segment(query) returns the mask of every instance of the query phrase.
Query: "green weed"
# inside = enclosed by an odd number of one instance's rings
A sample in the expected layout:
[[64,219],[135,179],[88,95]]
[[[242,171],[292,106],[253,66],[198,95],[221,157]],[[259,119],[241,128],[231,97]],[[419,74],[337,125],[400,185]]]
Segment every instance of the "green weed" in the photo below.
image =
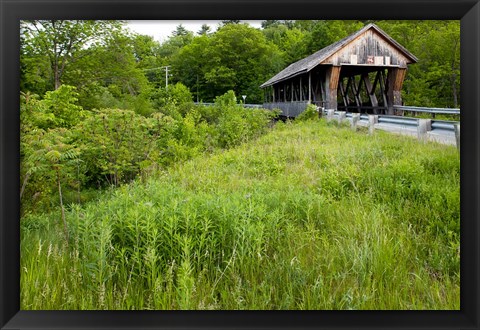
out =
[[380,132],[374,136],[327,124],[321,120],[278,124],[272,132],[232,149],[194,158],[144,180],[139,180],[111,191],[94,203],[71,207],[66,213],[72,243],[65,245],[57,213],[24,216],[21,221],[21,309],[27,309],[359,309],[460,309],[459,239],[460,225],[460,179],[459,156],[455,148],[431,143],[421,144],[411,139]]

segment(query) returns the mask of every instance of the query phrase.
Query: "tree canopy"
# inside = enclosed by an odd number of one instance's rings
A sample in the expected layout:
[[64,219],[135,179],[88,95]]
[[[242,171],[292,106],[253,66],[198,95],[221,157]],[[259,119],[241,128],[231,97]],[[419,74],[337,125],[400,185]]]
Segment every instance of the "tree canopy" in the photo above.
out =
[[[42,95],[65,84],[75,86],[79,94],[79,103],[86,109],[108,107],[112,106],[149,114],[156,110],[152,107],[155,90],[167,84],[166,78],[172,83],[181,83],[187,87],[196,101],[212,102],[216,97],[231,89],[239,95],[247,95],[246,103],[261,103],[263,99],[259,86],[283,68],[352,33],[368,23],[374,22],[419,58],[419,63],[410,66],[402,93],[406,104],[419,106],[458,107],[460,94],[460,21],[404,21],[400,20],[378,21],[304,20],[264,20],[259,29],[237,20],[224,20],[215,32],[205,23],[195,34],[180,23],[167,40],[161,43],[151,37],[130,32],[122,21],[37,20],[21,22],[21,91]],[[165,66],[169,66],[168,77],[165,71]]]
[[195,38],[192,43],[184,47],[172,59],[172,64],[174,75],[174,80],[180,81],[190,88],[194,94],[201,100],[209,101],[231,89],[239,95],[246,95],[251,103],[260,103],[262,99],[262,92],[258,87],[271,75],[282,67],[283,63],[279,50],[275,45],[267,41],[266,37],[259,31],[245,24],[226,24],[215,33],[210,36],[203,35]]
[[62,78],[68,67],[82,56],[86,54],[85,50],[92,45],[96,45],[100,44],[109,38],[113,33],[118,32],[121,26],[121,22],[116,21],[74,20],[33,20],[29,21],[22,21],[22,50],[25,57],[34,56],[42,57],[49,63],[50,71],[50,78],[53,82],[55,89],[59,88],[62,82]]

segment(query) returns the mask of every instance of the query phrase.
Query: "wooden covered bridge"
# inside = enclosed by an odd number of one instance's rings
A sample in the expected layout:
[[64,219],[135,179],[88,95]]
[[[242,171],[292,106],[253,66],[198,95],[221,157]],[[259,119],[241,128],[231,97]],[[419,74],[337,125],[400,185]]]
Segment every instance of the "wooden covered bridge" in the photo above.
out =
[[264,108],[271,109],[277,108],[281,110],[283,115],[289,117],[295,117],[305,110],[307,104],[312,103],[323,108],[353,112],[379,114],[394,114],[394,105],[402,105],[401,91],[408,64],[417,62],[417,58],[377,26],[373,24],[368,24],[360,30],[345,38],[320,50],[313,54],[290,65],[260,86],[265,92]]

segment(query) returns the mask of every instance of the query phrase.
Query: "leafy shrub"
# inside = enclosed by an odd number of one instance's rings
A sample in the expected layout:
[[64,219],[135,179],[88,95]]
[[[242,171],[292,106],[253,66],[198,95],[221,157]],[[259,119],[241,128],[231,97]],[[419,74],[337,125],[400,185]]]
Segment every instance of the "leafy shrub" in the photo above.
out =
[[265,132],[267,128],[267,124],[278,114],[267,110],[245,108],[241,105],[236,104],[237,99],[234,92],[230,90],[223,95],[216,98],[215,103],[216,112],[219,118],[216,126],[218,130],[220,147],[226,148],[234,146],[247,141]]
[[296,120],[303,121],[310,120],[314,120],[319,118],[317,108],[314,104],[308,104],[305,110],[300,115],[296,117]]
[[110,185],[117,185],[130,179],[134,178],[139,171],[139,162],[143,160],[152,146],[152,141],[149,132],[150,124],[146,118],[132,111],[116,109],[103,109],[95,113],[78,126],[79,140],[83,147],[84,161],[88,163],[89,174],[98,180],[101,176]]
[[189,104],[193,104],[193,98],[191,93],[187,87],[181,83],[177,83],[169,86],[168,85],[168,89],[161,87],[153,93],[152,98],[157,108],[161,108],[169,105],[176,105],[174,106]]

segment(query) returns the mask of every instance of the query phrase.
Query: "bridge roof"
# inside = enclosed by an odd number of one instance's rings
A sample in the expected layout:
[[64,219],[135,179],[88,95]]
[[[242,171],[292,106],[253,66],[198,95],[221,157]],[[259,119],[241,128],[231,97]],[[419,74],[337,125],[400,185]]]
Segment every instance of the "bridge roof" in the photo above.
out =
[[360,35],[370,29],[374,29],[402,53],[413,62],[417,62],[419,60],[405,48],[387,34],[376,25],[371,23],[354,33],[324,48],[305,58],[291,64],[283,70],[278,73],[260,86],[261,88],[270,86],[278,82],[291,78],[300,74],[308,72],[335,53],[337,52]]

